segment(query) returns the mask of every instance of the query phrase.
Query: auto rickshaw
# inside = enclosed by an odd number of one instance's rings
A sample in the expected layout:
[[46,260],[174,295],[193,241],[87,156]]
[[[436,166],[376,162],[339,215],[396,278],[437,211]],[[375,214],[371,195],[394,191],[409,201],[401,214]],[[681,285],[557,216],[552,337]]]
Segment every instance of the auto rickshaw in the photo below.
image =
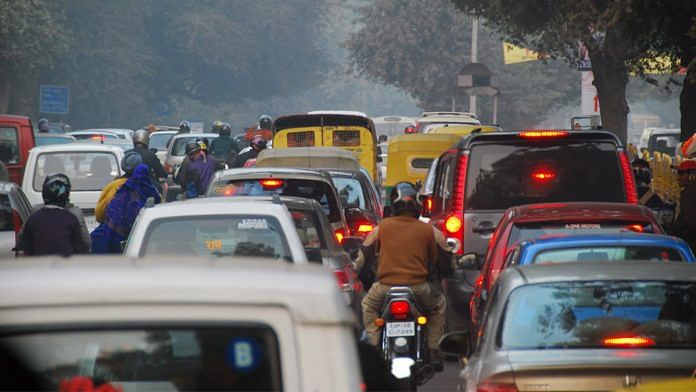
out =
[[369,173],[375,183],[381,183],[380,173],[377,167],[377,141],[373,121],[363,113],[355,112],[326,111],[328,112],[312,112],[304,114],[284,116],[276,118],[273,124],[273,149],[281,149],[299,147],[310,147],[331,146],[340,148],[349,151],[354,154],[361,164]]
[[[409,182],[414,184],[424,180],[431,165],[432,161],[453,145],[461,140],[461,136],[454,134],[405,134],[393,137],[389,140],[386,179],[383,185],[384,195],[388,196],[393,186],[400,182]],[[385,203],[388,203],[388,197],[385,197]]]
[[270,149],[262,150],[257,157],[256,163],[256,167],[293,167],[327,169],[360,170],[361,166],[359,161],[352,152],[335,147],[296,147],[298,148]]
[[456,125],[452,124],[439,127],[428,130],[427,134],[452,134],[457,135],[461,137],[468,135],[475,132],[498,132],[503,130],[500,127],[492,125]]

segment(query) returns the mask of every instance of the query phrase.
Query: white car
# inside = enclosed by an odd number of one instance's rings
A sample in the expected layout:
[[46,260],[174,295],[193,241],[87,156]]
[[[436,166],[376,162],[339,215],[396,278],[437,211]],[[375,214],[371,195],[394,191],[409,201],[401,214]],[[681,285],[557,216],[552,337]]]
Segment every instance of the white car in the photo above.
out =
[[[353,328],[355,319],[344,303],[331,273],[320,266],[279,263],[256,258],[231,261],[168,257],[150,258],[145,260],[93,256],[88,257],[9,260],[0,264],[0,345],[3,349],[4,364],[13,364],[13,380],[23,383],[12,389],[41,390],[88,390],[84,385],[91,384],[95,390],[151,391],[214,390],[358,391],[361,375]],[[35,376],[22,378],[22,373]]]
[[127,256],[140,257],[165,254],[172,255],[189,255],[197,258],[215,256],[251,256],[285,260],[290,262],[303,264],[308,262],[303,245],[297,233],[293,219],[285,206],[278,200],[274,202],[254,200],[250,198],[201,198],[172,203],[162,204],[141,210],[135,222],[124,251]]
[[157,150],[156,154],[163,166],[166,164],[166,158],[168,150],[169,143],[172,138],[178,131],[157,131],[150,134],[149,148]]
[[75,142],[74,143],[36,147],[30,150],[22,182],[22,187],[27,198],[32,205],[43,204],[42,191],[43,181],[48,174],[55,173],[62,173],[68,176],[71,182],[71,188],[70,201],[83,210],[88,228],[91,232],[97,225],[94,214],[94,209],[102,190],[109,182],[122,175],[120,163],[124,151],[119,147],[103,144]]
[[132,137],[135,131],[131,129],[106,128],[101,128],[99,129],[88,129],[77,131],[70,132],[69,134],[101,134],[103,133],[108,134],[112,134],[116,135],[118,139],[127,140],[132,140]]
[[475,114],[466,112],[424,112],[421,118],[418,119],[416,123],[416,128],[418,133],[428,133],[428,130],[448,124],[475,125],[481,125],[480,121]]

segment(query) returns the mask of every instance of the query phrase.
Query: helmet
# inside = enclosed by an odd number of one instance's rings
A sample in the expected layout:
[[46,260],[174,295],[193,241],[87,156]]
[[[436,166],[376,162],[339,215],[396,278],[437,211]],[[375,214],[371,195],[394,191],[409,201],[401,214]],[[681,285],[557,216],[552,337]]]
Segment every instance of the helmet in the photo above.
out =
[[688,159],[683,161],[676,167],[675,167],[677,171],[681,172],[685,172],[696,171],[696,160],[692,160]]
[[133,138],[133,145],[137,147],[137,144],[141,144],[148,148],[149,144],[149,139],[150,139],[148,131],[144,130],[140,129],[142,130],[137,130],[133,135],[132,140]]
[[400,215],[405,213],[409,213],[419,215],[422,208],[418,200],[416,187],[412,184],[407,182],[400,182],[393,187],[390,196],[390,201],[396,215]]
[[50,128],[50,124],[48,120],[44,118],[43,118],[39,120],[37,125],[39,132],[49,132]]
[[65,174],[59,173],[50,173],[44,180],[42,188],[42,195],[45,204],[50,204],[62,206],[65,206],[66,202],[68,201],[71,187],[70,179]]
[[230,136],[232,131],[230,125],[226,123],[224,123],[220,126],[219,130],[219,134],[222,136]]
[[264,114],[260,116],[259,121],[259,128],[262,129],[266,129],[270,130],[272,127],[272,118],[269,116]]
[[126,152],[121,160],[121,169],[127,174],[131,174],[135,168],[139,165],[143,163],[142,155],[135,151],[131,150]]
[[220,120],[216,120],[212,122],[212,132],[215,133],[219,133],[221,128],[223,125],[223,124]]
[[255,136],[254,136],[250,143],[251,147],[258,150],[262,150],[266,148],[267,143],[266,139],[259,135]]
[[201,151],[201,145],[196,141],[191,141],[193,142],[189,142],[185,145],[185,149],[186,155],[190,156],[200,151]]
[[185,121],[181,121],[179,125],[179,132],[182,133],[190,133],[191,131],[191,125],[189,121],[183,120]]
[[149,124],[146,129],[147,131],[151,133],[157,131],[157,129],[155,125],[153,124]]

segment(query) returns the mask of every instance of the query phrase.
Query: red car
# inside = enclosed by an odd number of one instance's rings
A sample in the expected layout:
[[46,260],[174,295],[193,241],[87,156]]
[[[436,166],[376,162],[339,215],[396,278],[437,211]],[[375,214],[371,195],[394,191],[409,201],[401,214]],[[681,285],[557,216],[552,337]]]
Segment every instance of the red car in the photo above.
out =
[[29,118],[24,116],[4,115],[0,115],[0,161],[2,161],[8,170],[10,181],[15,183],[21,186],[24,170],[27,162],[29,150],[35,146],[35,140],[31,122]]
[[499,275],[508,251],[522,241],[559,234],[583,234],[614,233],[626,230],[649,233],[664,234],[663,229],[650,209],[642,205],[619,203],[589,202],[570,202],[566,203],[551,203],[531,204],[509,208],[503,216],[491,238],[479,279],[477,280],[469,305],[473,323],[477,325],[489,291]]

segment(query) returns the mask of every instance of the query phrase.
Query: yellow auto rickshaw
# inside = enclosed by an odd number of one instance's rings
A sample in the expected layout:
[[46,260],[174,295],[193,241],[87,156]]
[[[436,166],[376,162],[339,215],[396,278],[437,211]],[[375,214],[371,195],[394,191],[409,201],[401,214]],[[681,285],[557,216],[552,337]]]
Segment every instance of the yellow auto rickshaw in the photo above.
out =
[[439,127],[428,130],[427,134],[453,134],[458,136],[463,137],[470,134],[474,132],[499,132],[503,130],[500,127],[491,125],[470,125],[451,124]]
[[278,117],[273,124],[273,149],[281,149],[299,147],[308,147],[331,146],[347,150],[353,153],[360,162],[361,166],[365,168],[376,183],[380,182],[380,173],[377,167],[377,143],[374,122],[364,114],[359,112],[336,112],[311,112],[307,114],[294,115]]
[[424,180],[434,159],[461,140],[461,136],[454,134],[429,134],[404,134],[390,138],[388,146],[386,179],[383,184],[385,196],[389,195],[392,187],[402,181],[413,183]]

